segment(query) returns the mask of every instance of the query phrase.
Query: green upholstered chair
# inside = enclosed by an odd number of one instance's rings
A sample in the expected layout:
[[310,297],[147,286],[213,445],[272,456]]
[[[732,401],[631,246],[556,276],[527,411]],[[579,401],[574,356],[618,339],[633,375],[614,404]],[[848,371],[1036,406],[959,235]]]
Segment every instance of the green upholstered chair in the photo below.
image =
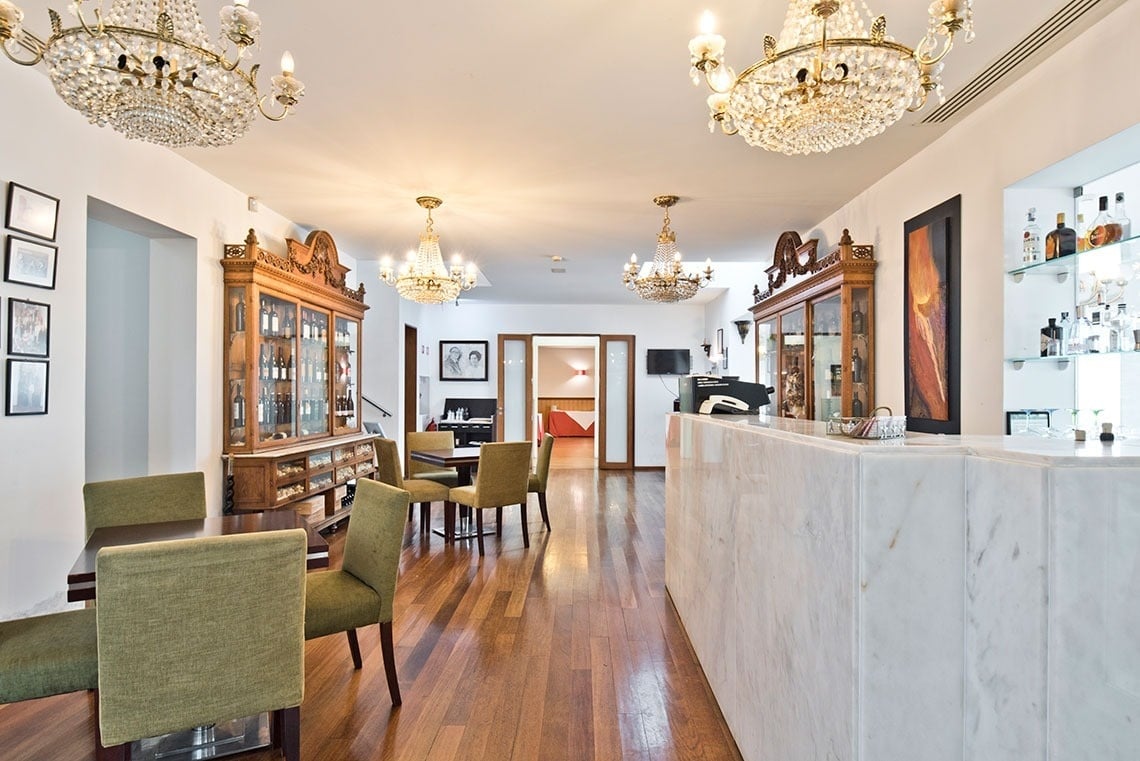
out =
[[[521,511],[524,546],[529,547],[529,539],[526,514],[527,489],[530,463],[531,443],[526,441],[485,443],[481,445],[476,479],[474,485],[452,488],[449,493],[449,500],[444,507],[448,514],[445,520],[449,526],[454,526],[454,504],[465,505],[475,509],[479,554],[484,555],[483,528],[483,510],[518,504]],[[501,519],[497,533],[501,536]]]
[[375,440],[378,466],[377,480],[409,493],[408,520],[412,520],[412,505],[418,502],[420,506],[420,531],[425,534],[430,528],[430,504],[436,501],[443,502],[447,500],[449,488],[443,484],[433,480],[414,478],[404,479],[401,473],[400,460],[396,442],[390,439],[379,438]]
[[[406,437],[407,451],[450,449],[454,448],[454,433],[450,431],[425,431],[421,432],[407,432]],[[458,472],[454,469],[441,469],[433,465],[409,459],[407,473],[408,477],[412,478],[436,481],[450,488],[458,485]]]
[[536,493],[538,498],[542,518],[547,530],[551,529],[548,517],[546,495],[551,456],[555,439],[550,433],[545,433],[538,451],[536,470],[529,475],[528,486],[528,493]]
[[95,610],[91,608],[0,622],[0,704],[7,703],[96,688],[98,669],[97,663]]
[[306,581],[306,532],[302,529],[287,530],[108,547],[99,552],[96,563],[98,642],[98,719],[100,759],[127,758],[131,741],[272,711],[271,734],[275,746],[282,746],[287,760],[299,759],[299,709],[304,694],[304,593]]
[[305,637],[310,639],[346,631],[354,667],[359,670],[362,665],[356,629],[379,623],[382,652],[392,705],[401,705],[401,699],[396,671],[393,641],[393,603],[404,531],[404,516],[409,504],[409,493],[378,481],[363,479],[358,481],[344,549],[342,568],[310,574],[306,590]]
[[86,528],[87,538],[99,527],[206,518],[206,503],[204,473],[199,472],[165,474],[88,483],[83,488]]

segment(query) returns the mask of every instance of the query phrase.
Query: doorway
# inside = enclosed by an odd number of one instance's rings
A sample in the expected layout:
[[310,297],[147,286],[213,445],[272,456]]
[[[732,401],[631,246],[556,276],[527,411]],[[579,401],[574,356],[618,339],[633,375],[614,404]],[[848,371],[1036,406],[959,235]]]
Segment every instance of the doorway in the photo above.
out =
[[535,335],[534,340],[534,408],[539,432],[550,433],[555,437],[551,468],[596,468],[598,449],[597,425],[599,337],[557,336]]

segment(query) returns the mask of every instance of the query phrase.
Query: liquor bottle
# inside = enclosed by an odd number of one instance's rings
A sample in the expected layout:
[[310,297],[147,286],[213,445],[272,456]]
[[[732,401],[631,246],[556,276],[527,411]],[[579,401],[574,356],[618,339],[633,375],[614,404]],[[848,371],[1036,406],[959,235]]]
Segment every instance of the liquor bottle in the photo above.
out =
[[1041,232],[1036,220],[1036,207],[1031,207],[1027,213],[1027,224],[1023,233],[1023,263],[1034,263],[1043,261]]
[[864,374],[864,360],[860,355],[857,348],[853,348],[852,357],[852,377],[853,383],[860,384],[864,382],[863,378]]
[[1050,317],[1046,326],[1041,329],[1040,346],[1040,356],[1044,357],[1049,356],[1058,356],[1060,353],[1060,340],[1061,330],[1056,322],[1056,318]]
[[1077,252],[1080,253],[1089,250],[1089,227],[1087,226],[1083,212],[1077,215],[1077,225],[1076,229],[1077,237]]
[[245,404],[241,384],[235,384],[235,390],[233,398],[232,407],[233,427],[238,428],[244,427],[245,423]]
[[296,370],[293,353],[289,354],[287,366],[287,380],[293,382],[296,378]]
[[301,338],[307,341],[310,337],[309,321],[306,313],[302,309],[301,332]]
[[243,294],[239,293],[234,316],[234,332],[245,332],[245,326],[246,312],[244,298]]
[[853,334],[858,335],[863,335],[865,332],[865,315],[861,310],[858,303],[856,303],[853,308],[851,321]]
[[853,395],[852,404],[852,417],[862,417],[864,413],[864,404],[857,392]]
[[264,346],[259,349],[259,369],[258,376],[260,380],[268,380],[268,368],[266,356],[266,349]]
[[1087,345],[1088,337],[1091,331],[1091,326],[1085,314],[1084,306],[1077,306],[1074,321],[1068,335],[1068,347],[1066,353],[1077,355],[1087,353]]
[[1090,330],[1086,338],[1087,353],[1102,353],[1103,334],[1101,320],[1101,312],[1098,310],[1094,310],[1091,316]]
[[1128,240],[1131,236],[1131,222],[1127,215],[1124,204],[1125,200],[1123,192],[1117,192],[1115,198],[1114,217],[1116,222],[1120,228],[1120,240]]
[[276,356],[278,372],[277,380],[286,381],[288,373],[287,366],[284,357],[282,348],[278,346]]
[[1112,243],[1120,239],[1121,235],[1121,228],[1108,213],[1108,196],[1100,196],[1098,200],[1099,212],[1097,216],[1090,225],[1089,238],[1090,247],[1094,248]]
[[1058,324],[1060,331],[1060,337],[1059,354],[1066,355],[1070,353],[1069,349],[1073,323],[1069,317],[1069,312],[1061,312],[1061,318]]
[[1130,350],[1131,336],[1131,322],[1127,314],[1127,307],[1125,303],[1118,303],[1116,314],[1112,316],[1109,329],[1109,352],[1118,352]]
[[276,305],[274,305],[271,310],[270,315],[270,334],[276,336],[280,334],[280,319]]
[[269,333],[270,324],[269,311],[265,299],[261,299],[260,304],[259,317],[260,335],[268,335]]
[[1048,233],[1045,240],[1045,260],[1051,260],[1063,256],[1074,254],[1076,250],[1076,232],[1065,226],[1065,213],[1057,213],[1057,227]]
[[259,392],[257,411],[257,420],[259,426],[264,425],[265,419],[265,389],[261,388]]

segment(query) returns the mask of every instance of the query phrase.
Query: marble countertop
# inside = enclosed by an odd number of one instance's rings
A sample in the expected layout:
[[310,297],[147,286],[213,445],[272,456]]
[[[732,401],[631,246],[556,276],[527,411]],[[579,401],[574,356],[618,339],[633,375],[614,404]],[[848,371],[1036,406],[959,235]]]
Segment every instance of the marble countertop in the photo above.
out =
[[852,438],[840,435],[827,435],[825,423],[768,416],[706,415],[671,413],[719,425],[748,429],[791,440],[806,441],[815,445],[841,448],[868,454],[883,453],[899,453],[909,451],[954,453],[1059,466],[1109,466],[1140,467],[1140,439],[1118,439],[1111,444],[1104,444],[1095,438],[1084,443],[1067,439],[1026,436],[968,435],[938,435],[908,432],[904,438],[878,440]]

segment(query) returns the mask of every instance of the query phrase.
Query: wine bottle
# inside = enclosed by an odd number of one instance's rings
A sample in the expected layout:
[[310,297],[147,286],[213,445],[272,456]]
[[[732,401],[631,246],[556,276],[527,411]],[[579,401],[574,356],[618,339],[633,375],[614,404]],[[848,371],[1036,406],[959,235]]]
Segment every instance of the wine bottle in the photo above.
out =
[[295,366],[294,357],[291,352],[288,358],[287,371],[287,379],[291,382],[296,379],[296,370]]
[[265,390],[263,387],[259,392],[257,411],[257,417],[258,425],[261,426],[265,424]]
[[280,320],[276,304],[273,306],[270,315],[270,335],[277,336],[280,332]]
[[243,294],[239,293],[234,316],[234,332],[245,332],[245,319],[246,319],[244,298]]
[[1027,213],[1027,224],[1023,232],[1023,263],[1034,263],[1042,261],[1042,244],[1040,228],[1036,221],[1036,207],[1031,207]]
[[235,384],[235,390],[233,398],[232,407],[233,427],[238,428],[244,427],[245,423],[245,406],[244,397],[242,393],[242,388],[240,384]]
[[1076,253],[1076,234],[1074,230],[1065,226],[1065,213],[1057,213],[1057,227],[1048,233],[1045,240],[1045,259],[1049,260]]
[[852,400],[852,417],[862,417],[864,413],[864,403],[856,392]]
[[283,332],[284,338],[291,340],[293,338],[294,326],[294,321],[292,315],[292,308],[286,312],[283,322]]
[[853,383],[860,384],[864,382],[863,378],[864,374],[864,360],[860,355],[856,346],[852,353],[852,379]]
[[865,316],[858,304],[855,304],[853,309],[851,322],[853,335],[863,335],[865,332]]
[[259,317],[260,335],[269,335],[270,323],[269,312],[266,301],[265,299],[261,299],[260,304]]

